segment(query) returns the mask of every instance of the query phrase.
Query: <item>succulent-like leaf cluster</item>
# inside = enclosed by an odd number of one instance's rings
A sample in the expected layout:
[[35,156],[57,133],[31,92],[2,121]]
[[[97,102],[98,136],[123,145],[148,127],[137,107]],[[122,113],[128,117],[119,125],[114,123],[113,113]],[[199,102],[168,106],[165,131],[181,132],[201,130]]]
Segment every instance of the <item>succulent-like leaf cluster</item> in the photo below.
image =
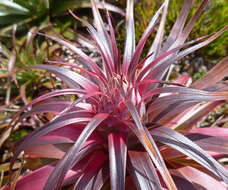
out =
[[[186,40],[194,24],[206,5],[207,0],[203,0],[200,6],[191,19],[187,22],[187,17],[193,0],[186,0],[181,12],[168,37],[164,37],[165,20],[168,9],[169,0],[165,0],[161,7],[155,14],[137,45],[135,45],[134,26],[134,0],[127,0],[126,17],[126,35],[125,48],[122,61],[116,42],[114,29],[111,22],[110,13],[106,11],[108,30],[105,26],[97,7],[97,0],[91,0],[95,24],[94,26],[72,14],[78,20],[87,26],[90,35],[99,50],[102,60],[101,67],[81,50],[67,41],[52,36],[44,35],[66,47],[79,56],[80,60],[76,63],[59,62],[55,61],[50,64],[31,66],[31,68],[42,69],[51,72],[64,81],[69,88],[54,91],[43,95],[26,105],[19,115],[32,105],[32,109],[24,113],[16,122],[22,121],[26,117],[39,113],[48,112],[55,114],[55,118],[45,125],[26,136],[16,149],[12,163],[13,164],[23,149],[27,155],[58,159],[58,160],[31,173],[19,180],[16,186],[17,190],[24,190],[32,188],[38,190],[62,189],[60,187],[70,185],[73,190],[108,188],[109,184],[112,190],[135,189],[166,189],[170,190],[181,189],[225,189],[228,182],[228,170],[215,160],[228,152],[226,148],[228,144],[228,130],[220,128],[209,128],[191,129],[197,122],[215,107],[223,103],[228,97],[227,81],[219,82],[228,73],[228,58],[223,59],[219,64],[201,79],[188,87],[186,85],[190,78],[184,75],[172,82],[168,81],[171,65],[176,61],[206,45],[215,39],[228,29],[228,26],[213,34],[188,42]],[[154,30],[158,30],[147,56],[140,61],[142,51],[147,39]],[[72,102],[54,98],[71,94],[77,95],[77,99]],[[64,67],[66,65],[81,71],[78,73]],[[52,64],[58,64],[63,66],[56,66]]]

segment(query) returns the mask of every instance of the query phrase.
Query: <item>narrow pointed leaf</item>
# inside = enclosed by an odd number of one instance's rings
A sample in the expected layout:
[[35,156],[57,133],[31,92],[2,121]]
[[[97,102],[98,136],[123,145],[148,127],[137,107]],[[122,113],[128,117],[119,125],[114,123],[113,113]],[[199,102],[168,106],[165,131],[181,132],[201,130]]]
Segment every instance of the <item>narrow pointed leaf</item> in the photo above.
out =
[[151,127],[150,131],[153,137],[160,142],[166,144],[179,151],[185,154],[194,160],[199,163],[210,171],[222,180],[227,183],[228,181],[228,171],[207,153],[189,139],[177,132],[173,130],[166,127],[158,126],[160,127]]
[[10,127],[14,122],[14,125],[19,121],[22,119],[20,117],[17,121],[16,118],[19,116],[26,110],[31,106],[37,103],[48,99],[52,97],[64,95],[68,95],[72,94],[81,95],[85,93],[85,91],[84,90],[70,89],[65,89],[61,90],[57,90],[43,95],[35,99],[23,107],[15,116],[12,120],[9,125]]
[[59,161],[59,162],[50,176],[46,184],[45,185],[44,190],[48,190],[51,188],[56,187],[56,189],[60,189],[61,185],[63,181],[64,177],[69,169],[71,169],[73,161],[78,152],[83,144],[89,137],[92,133],[99,125],[102,122],[110,115],[108,114],[107,114],[102,113],[98,114],[94,117],[92,119],[86,126],[77,140],[70,150],[64,157],[63,159]]
[[183,30],[188,14],[191,7],[192,1],[194,0],[186,0],[181,10],[180,14],[172,28],[170,33],[165,43],[164,42],[163,52],[167,51],[177,38]]
[[88,165],[85,169],[83,174],[79,179],[75,185],[73,189],[74,190],[79,190],[86,189],[97,190],[101,189],[108,177],[108,173],[105,167],[103,167],[107,165],[105,164],[108,158],[106,154],[105,154],[101,151],[99,151],[95,153],[94,152],[93,159],[91,159]]
[[42,113],[49,112],[57,114],[64,110],[68,105],[69,107],[69,103],[63,102],[58,102],[54,103],[46,103],[43,105],[39,105],[32,108],[33,109],[23,114],[23,117],[22,115],[21,120],[24,118],[25,118],[32,115]]
[[107,12],[107,16],[108,22],[110,33],[110,37],[112,48],[112,52],[113,56],[114,66],[115,72],[120,72],[121,63],[120,62],[118,59],[118,50],[116,42],[115,33],[113,26],[112,27],[111,17],[108,11]]
[[187,179],[186,179],[184,175],[181,174],[178,170],[172,169],[171,168],[170,173],[171,173],[176,185],[177,185],[177,188],[181,190],[183,189],[186,190],[197,190],[197,189],[192,182]]
[[114,190],[125,189],[125,185],[126,165],[127,148],[126,141],[126,135],[122,134],[114,133],[110,133],[108,136],[109,152],[110,172],[111,184],[111,188]]
[[79,64],[77,63],[68,63],[63,60],[59,61],[47,61],[48,63],[52,63],[64,65],[71,66],[69,67],[75,68],[79,70],[80,70],[81,73],[88,75],[92,82],[96,83],[94,84],[99,84],[100,87],[104,85],[104,84],[107,85],[107,81],[100,75],[92,71],[90,71],[90,68],[85,69],[81,67],[75,65]]
[[[46,158],[57,159],[61,159],[65,154],[65,152],[59,149],[55,146],[51,144],[44,144],[40,145],[32,146],[32,142],[29,147],[25,148],[24,151],[28,159],[29,158]],[[63,143],[63,141],[59,141],[59,143]]]
[[[95,23],[97,30],[97,35],[98,33],[101,39],[102,39],[101,41],[104,47],[105,56],[109,61],[110,66],[113,72],[114,66],[112,50],[112,47],[110,37],[108,33],[105,28],[104,23],[102,19],[98,9],[97,8],[97,0],[91,0],[92,7]],[[101,44],[100,42],[99,44]]]
[[104,77],[104,76],[101,70],[95,62],[88,56],[78,48],[74,45],[71,43],[56,37],[41,33],[37,33],[41,35],[42,35],[59,43],[65,46],[71,50],[73,52],[79,55],[85,62],[86,64],[87,62],[88,66],[92,68],[95,72],[103,77]]
[[[226,100],[228,96],[227,92],[216,92],[218,93],[194,94],[177,94],[160,97],[154,102],[148,106],[148,113],[150,113],[152,111],[157,109],[164,110],[164,108],[169,107],[167,106],[173,105],[180,103],[187,103],[194,102],[195,104],[199,103],[203,101],[213,101],[222,100]],[[189,107],[185,107],[186,110]],[[194,105],[189,106],[190,107]],[[179,105],[175,105],[177,106]]]
[[131,102],[127,102],[126,105],[127,106],[129,111],[131,114],[137,128],[131,128],[136,135],[139,139],[144,147],[147,151],[150,157],[160,173],[167,186],[169,190],[175,190],[177,189],[173,180],[171,176],[159,151],[157,146],[151,136],[147,129],[145,128],[144,127],[141,122],[139,116],[135,107]]
[[69,86],[69,87],[78,89],[80,85],[81,86],[86,90],[89,91],[98,91],[98,88],[96,84],[92,82],[88,79],[79,74],[78,74],[75,72],[62,68],[49,65],[43,65],[39,64],[41,65],[31,66],[29,67],[34,68],[43,69],[49,71],[55,74],[64,80]]
[[228,72],[228,56],[224,58],[218,63],[208,72],[202,77],[191,85],[192,88],[200,89],[204,89],[210,86],[215,84],[220,81],[226,76],[227,76]]
[[190,181],[198,187],[197,189],[200,188],[202,189],[213,190],[217,189],[222,190],[227,190],[227,185],[223,184],[210,176],[194,168],[190,167],[182,167],[184,168],[180,168],[179,171],[180,172]]
[[[31,188],[35,190],[39,190],[43,189],[44,185],[52,171],[53,171],[56,164],[57,163],[52,163],[54,164],[47,165],[41,168],[34,171],[18,180],[18,181],[16,184],[15,190],[30,190]],[[77,168],[69,171],[65,179],[64,178],[64,183],[68,183],[73,177],[74,181],[76,177],[77,178],[81,172],[79,168]],[[2,190],[9,190],[8,186],[4,186]],[[81,163],[81,168],[83,164],[84,163]]]
[[[105,42],[104,36],[100,35],[100,33],[99,32],[95,30],[95,28],[86,21],[83,20],[79,18],[71,12],[70,12],[74,18],[75,18],[81,22],[86,25],[89,30],[90,35],[92,39],[93,39],[96,44],[96,45],[99,50],[103,60],[103,65],[105,68],[105,72],[107,76],[108,77],[112,76],[112,71],[114,70],[114,66],[112,57],[110,51],[109,53],[109,48]],[[103,78],[104,74],[103,73],[99,73]]]
[[209,135],[205,135],[196,133],[185,133],[185,136],[198,145],[204,150],[207,151],[215,152],[219,153],[228,154],[228,140],[226,138],[222,137],[218,137]]
[[[146,42],[146,41],[150,35],[153,31],[156,25],[158,19],[165,5],[165,3],[163,3],[161,7],[159,9],[155,14],[151,20],[145,31],[142,36],[139,42],[140,43],[138,43],[129,67],[129,70],[131,69],[130,67],[135,67],[138,63],[140,57],[144,46]],[[153,61],[153,55],[151,55],[145,62],[143,66],[144,69],[145,65],[146,67],[149,61],[150,63],[152,59]],[[154,51],[150,51],[148,54],[154,53]]]
[[228,128],[196,128],[198,129],[194,129],[188,130],[193,133],[198,133],[211,136],[220,137],[228,138]]
[[[41,190],[43,187],[45,183],[45,182],[50,174],[53,170],[54,168],[54,164],[52,164],[43,167],[27,175],[21,179],[17,182],[15,190],[19,190],[21,189],[26,190],[30,190],[32,186],[34,190]],[[3,186],[3,190],[9,190],[9,189],[6,185],[4,188]]]
[[173,127],[174,128],[177,130],[189,129],[191,128],[200,121],[218,106],[225,102],[226,101],[221,100],[220,101],[210,102],[202,106],[198,105],[197,108],[195,106],[191,109],[184,113],[180,115],[171,122],[175,123]]
[[[8,0],[1,0],[0,3],[1,9],[4,9],[0,11],[4,11],[2,12],[4,13],[2,14],[0,14],[0,16],[4,16],[10,14],[14,14],[25,15],[29,12],[27,8],[23,7],[20,5],[12,1]],[[6,10],[5,12],[4,10],[5,8]],[[3,13],[1,12],[0,12],[1,13]]]
[[123,61],[123,72],[126,74],[128,70],[129,65],[131,61],[133,54],[135,50],[135,34],[134,17],[134,12],[133,14],[134,8],[134,0],[127,0],[126,17],[126,30],[125,45]]
[[[147,77],[144,75],[148,74],[148,78],[151,78],[149,74],[148,73],[153,73],[153,69],[161,67],[160,64],[164,65],[164,62],[167,62],[171,56],[176,57],[176,55],[173,55],[176,53],[181,49],[191,45],[195,43],[208,38],[208,35],[207,35],[185,43],[185,44],[179,46],[169,50],[168,51],[163,53],[153,60],[152,60],[145,65],[139,75],[137,80],[140,81],[141,79]],[[159,74],[164,73],[164,71],[161,71],[161,73],[156,73]],[[149,58],[151,55],[147,58],[149,59]]]
[[129,170],[133,177],[135,185],[136,185],[138,189],[143,189],[158,190],[162,190],[162,185],[161,187],[160,181],[157,175],[156,170],[154,167],[152,162],[148,154],[145,152],[128,151],[129,162],[128,165]]
[[163,11],[161,19],[158,30],[156,34],[155,38],[151,47],[150,48],[149,52],[147,53],[149,54],[153,52],[155,53],[150,57],[148,61],[146,61],[145,65],[147,65],[147,63],[155,58],[160,54],[162,42],[164,34],[165,23],[166,19],[167,13],[169,2],[169,0],[165,0],[164,4]]
[[159,66],[158,66],[152,70],[150,74],[147,75],[155,79],[160,80],[161,80],[162,76],[164,75],[164,71],[172,64],[176,61],[180,60],[181,59],[185,56],[205,46],[217,38],[221,35],[226,31],[228,30],[228,25],[226,25],[226,26],[211,36],[207,39],[202,42],[195,45],[184,50],[183,50],[176,55],[172,57],[168,60],[166,60],[159,64]]
[[19,154],[22,150],[28,146],[30,141],[43,135],[47,134],[47,133],[70,124],[82,122],[87,122],[91,120],[91,113],[78,111],[80,112],[75,112],[64,115],[51,122],[46,124],[41,128],[40,128],[29,134],[26,137],[19,145],[16,149],[12,162],[12,164],[13,164]]
[[199,7],[193,16],[187,24],[183,31],[178,37],[178,38],[175,43],[179,45],[178,46],[184,43],[185,39],[186,40],[190,33],[195,23],[198,19],[206,5],[207,5],[208,1],[209,0],[203,0],[200,5]]
[[97,0],[91,0],[92,9],[95,23],[95,25],[99,35],[101,35],[104,43],[105,47],[109,49],[108,50],[109,54],[111,54],[111,46],[110,39],[108,33],[105,28],[104,23],[102,19],[99,11],[97,7]]

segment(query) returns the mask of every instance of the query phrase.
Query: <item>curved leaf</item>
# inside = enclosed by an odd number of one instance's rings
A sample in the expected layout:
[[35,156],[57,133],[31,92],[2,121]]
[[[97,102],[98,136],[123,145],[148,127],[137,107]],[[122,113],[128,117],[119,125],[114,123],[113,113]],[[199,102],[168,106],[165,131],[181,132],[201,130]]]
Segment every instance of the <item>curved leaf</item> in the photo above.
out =
[[70,150],[63,158],[63,159],[59,161],[59,162],[52,173],[48,179],[47,183],[45,185],[44,190],[48,190],[54,187],[56,187],[56,189],[60,189],[61,185],[63,181],[64,177],[69,169],[71,168],[74,161],[74,159],[79,151],[84,142],[87,140],[92,133],[99,125],[102,122],[110,115],[108,114],[100,113],[93,117],[89,123],[86,126],[75,143]]
[[222,137],[218,137],[210,135],[205,135],[197,133],[184,133],[187,138],[194,142],[202,148],[203,150],[208,151],[215,152],[219,153],[228,154],[228,148],[227,150],[228,144],[228,140],[226,138]]
[[149,50],[148,54],[152,53],[153,51],[154,53],[145,63],[147,66],[147,63],[157,57],[161,52],[161,48],[164,34],[165,30],[165,24],[167,13],[169,2],[169,0],[165,0],[163,4],[164,5],[163,10],[162,16],[161,19],[158,30],[157,31],[157,32],[152,45]]
[[202,89],[204,89],[210,86],[215,84],[220,81],[226,76],[227,76],[228,72],[228,56],[224,58],[218,63],[208,72],[198,80],[191,85],[191,88]]
[[[137,65],[142,52],[144,46],[146,42],[146,41],[150,35],[153,31],[156,25],[158,18],[165,6],[165,3],[163,3],[161,7],[159,9],[155,14],[151,20],[145,31],[142,36],[134,52],[131,62],[129,66],[129,69],[130,71],[132,66],[134,69]],[[152,59],[153,61],[153,55],[152,55],[146,60],[145,61],[143,67],[145,67],[146,66],[149,61],[150,63]],[[150,54],[155,52],[153,51],[149,51],[151,52],[147,54]],[[133,71],[135,70],[133,69],[131,70]],[[135,74],[134,72],[133,74]]]
[[1,8],[0,11],[0,16],[4,16],[14,14],[25,15],[29,12],[27,8],[23,7],[20,5],[10,0],[1,0],[0,3]]
[[91,113],[79,111],[77,112],[78,111],[67,114],[63,115],[64,116],[59,117],[53,121],[44,125],[42,128],[39,128],[33,132],[27,135],[25,138],[19,145],[16,149],[11,163],[13,166],[13,164],[17,157],[23,149],[29,146],[31,141],[35,140],[35,139],[48,133],[52,131],[70,124],[83,122],[87,122],[91,120]]
[[128,126],[131,128],[138,138],[148,153],[150,157],[160,173],[169,190],[177,190],[176,186],[168,170],[162,157],[158,148],[150,134],[147,129],[147,128],[144,127],[141,122],[137,111],[135,107],[131,102],[127,102],[126,105],[128,109],[132,116],[133,121],[134,119],[135,125],[133,126]]
[[194,168],[190,167],[185,167],[178,169],[180,173],[181,173],[190,181],[198,188],[196,189],[202,189],[213,190],[217,189],[222,190],[227,190],[227,185],[223,184],[220,182],[216,180],[210,176]]
[[84,173],[83,174],[79,179],[75,185],[73,189],[74,190],[79,190],[86,189],[97,190],[101,189],[108,177],[108,172],[105,164],[108,158],[106,154],[105,154],[101,151],[97,151],[92,157],[94,158],[90,159],[88,166],[84,169]]
[[203,150],[197,145],[187,138],[179,133],[169,128],[160,126],[158,127],[154,127],[152,126],[150,130],[151,133],[153,137],[154,138],[158,141],[165,144],[170,146],[175,149],[185,154],[206,168],[218,177],[225,182],[228,183],[228,171],[207,153]]
[[67,69],[62,68],[50,65],[45,65],[39,64],[41,65],[30,66],[30,68],[36,68],[46,70],[51,72],[55,74],[61,78],[68,84],[70,88],[80,89],[80,86],[82,86],[85,90],[90,91],[98,91],[98,88],[95,83],[91,82],[90,80],[75,72],[71,71]]
[[94,71],[95,72],[100,75],[104,78],[105,78],[102,72],[102,71],[94,61],[88,56],[78,48],[69,42],[66,41],[56,37],[41,33],[37,33],[40,35],[44,36],[61,44],[65,46],[73,52],[80,56],[85,62],[83,63],[88,64],[89,69],[91,67]]
[[172,28],[170,33],[165,43],[164,44],[163,48],[163,52],[167,51],[170,47],[175,41],[182,32],[185,25],[186,20],[190,9],[191,9],[191,5],[193,0],[186,0],[181,10],[180,14]]
[[128,155],[129,159],[128,166],[130,172],[133,177],[135,183],[138,189],[144,189],[157,190],[161,190],[163,189],[160,183],[160,181],[157,175],[156,170],[153,165],[150,158],[146,152],[128,151]]

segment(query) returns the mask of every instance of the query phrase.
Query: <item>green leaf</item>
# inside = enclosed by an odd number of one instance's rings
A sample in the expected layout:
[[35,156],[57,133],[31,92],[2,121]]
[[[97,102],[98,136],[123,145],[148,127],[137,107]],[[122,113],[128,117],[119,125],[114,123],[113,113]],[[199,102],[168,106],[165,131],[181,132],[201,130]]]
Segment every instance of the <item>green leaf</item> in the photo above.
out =
[[0,16],[4,16],[14,14],[14,15],[16,14],[20,14],[25,15],[29,12],[28,9],[25,8],[14,2],[7,0],[1,0],[0,3]]

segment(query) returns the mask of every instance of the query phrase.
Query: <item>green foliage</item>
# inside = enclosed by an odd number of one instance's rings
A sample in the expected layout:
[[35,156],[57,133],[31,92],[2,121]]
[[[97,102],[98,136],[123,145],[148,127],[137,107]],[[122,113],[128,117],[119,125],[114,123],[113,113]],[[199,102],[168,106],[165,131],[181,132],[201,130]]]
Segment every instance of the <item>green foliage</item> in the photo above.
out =
[[202,69],[200,69],[199,72],[195,73],[193,77],[194,80],[198,80],[199,79],[205,74],[206,74],[206,71]]
[[20,129],[16,131],[12,134],[11,139],[12,141],[16,141],[20,139],[25,136],[32,131],[34,130],[30,129],[26,128],[27,129]]
[[27,34],[27,31],[33,26],[42,26],[48,23],[53,22],[53,24],[56,24],[55,19],[63,12],[69,10],[67,9],[72,9],[84,7],[88,6],[89,2],[88,0],[79,1],[77,0],[70,0],[66,1],[56,0],[16,0],[13,2],[10,0],[2,0],[0,3],[0,37],[11,37],[11,33],[13,26],[13,24],[17,24],[20,32]]
[[[193,39],[203,35],[205,35],[213,33],[224,27],[224,25],[228,23],[228,1],[224,0],[211,0],[208,6],[208,8],[197,22],[191,34],[190,35],[189,39]],[[228,32],[225,32],[223,36],[220,38],[216,40],[204,49],[202,50],[202,54],[206,60],[210,62],[210,60],[213,61],[226,55],[226,51],[228,42]],[[195,11],[195,7],[192,11],[193,12]]]
[[[35,89],[39,88],[47,86],[47,87],[51,85],[50,78],[51,80],[51,76],[39,70],[29,70],[24,68],[34,65],[38,65],[45,62],[45,60],[50,59],[57,53],[60,54],[63,52],[58,44],[52,44],[50,47],[50,41],[41,36],[34,35],[29,38],[29,36],[22,37],[20,40],[15,39],[13,50],[3,45],[0,46],[5,51],[0,54],[0,75],[8,74],[8,65],[13,55],[12,52],[15,51],[15,60],[11,71],[15,71],[18,69],[25,69],[15,75],[16,82],[10,79],[10,84],[7,77],[1,79],[1,85],[0,94],[5,97],[9,88],[11,92],[10,99],[12,100],[17,97],[20,97],[23,89],[24,95],[28,101],[33,98],[36,94]],[[45,30],[48,32],[53,33],[54,30]]]

